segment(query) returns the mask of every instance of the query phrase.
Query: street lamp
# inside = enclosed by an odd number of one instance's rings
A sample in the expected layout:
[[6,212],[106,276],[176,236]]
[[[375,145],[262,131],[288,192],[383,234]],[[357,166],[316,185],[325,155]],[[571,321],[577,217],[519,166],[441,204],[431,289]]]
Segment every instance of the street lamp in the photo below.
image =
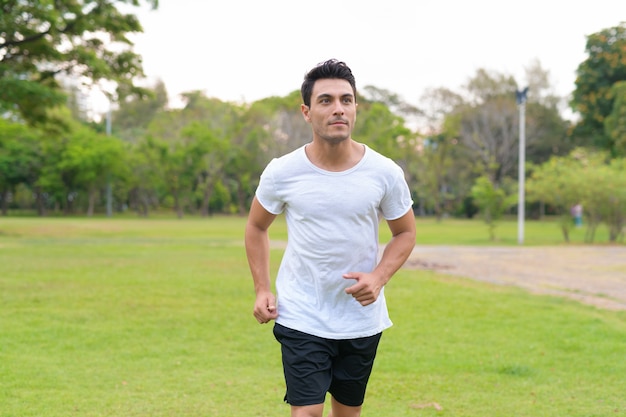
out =
[[525,108],[527,97],[528,87],[526,87],[520,91],[516,89],[516,99],[519,110],[519,162],[518,179],[519,183],[518,200],[518,244],[523,244],[524,240],[524,229],[525,207]]

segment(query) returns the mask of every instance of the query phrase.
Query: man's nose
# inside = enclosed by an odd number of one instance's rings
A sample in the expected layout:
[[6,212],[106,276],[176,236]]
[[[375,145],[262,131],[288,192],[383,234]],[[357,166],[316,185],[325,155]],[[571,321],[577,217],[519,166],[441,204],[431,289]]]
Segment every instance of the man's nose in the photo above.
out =
[[343,115],[344,114],[344,110],[343,105],[341,102],[342,101],[336,101],[334,104],[333,114],[339,114]]

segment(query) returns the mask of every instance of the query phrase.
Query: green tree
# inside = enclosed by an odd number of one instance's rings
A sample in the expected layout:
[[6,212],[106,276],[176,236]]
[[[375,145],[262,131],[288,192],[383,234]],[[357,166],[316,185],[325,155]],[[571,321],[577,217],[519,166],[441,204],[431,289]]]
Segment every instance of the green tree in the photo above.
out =
[[[139,0],[102,1],[98,0],[53,1],[49,0],[3,0],[0,4],[0,110],[18,115],[29,123],[37,123],[45,120],[48,108],[64,103],[66,99],[58,80],[58,76],[65,75],[77,80],[84,80],[87,88],[96,86],[100,81],[109,81],[115,84],[115,92],[109,92],[117,99],[145,92],[134,84],[134,80],[143,75],[141,58],[130,50],[132,43],[126,34],[141,32],[142,28],[136,16],[122,13],[117,6],[122,5],[139,6]],[[150,0],[153,7],[158,7],[158,0]]]
[[69,136],[58,168],[65,173],[72,173],[73,177],[69,182],[75,187],[74,191],[84,191],[87,196],[87,216],[93,216],[95,209],[96,199],[101,191],[124,164],[123,162],[124,150],[122,142],[117,138],[100,134],[84,126],[77,126]]
[[483,218],[488,227],[490,238],[493,242],[496,238],[495,231],[497,225],[497,221],[501,219],[505,211],[515,203],[517,196],[513,194],[509,194],[502,188],[497,186],[486,176],[481,176],[476,181],[471,190],[471,193],[483,216]]
[[597,160],[597,163],[589,164],[584,167],[581,173],[584,177],[584,194],[582,198],[582,203],[589,219],[585,240],[590,243],[594,241],[596,229],[602,222],[609,228],[609,241],[614,242],[623,238],[626,224],[626,160],[615,158],[608,162]]
[[111,116],[111,120],[112,133],[116,136],[129,142],[136,142],[144,135],[148,126],[156,116],[166,110],[168,101],[168,95],[165,85],[162,81],[158,81],[148,92],[146,96],[139,97],[139,96],[130,97],[118,103],[118,109],[112,112]]
[[368,85],[362,89],[363,93],[363,97],[358,100],[360,102],[365,101],[382,103],[392,113],[400,117],[410,125],[419,123],[420,119],[424,117],[424,111],[407,102],[399,95],[388,90],[378,88],[374,86]]
[[404,159],[407,151],[407,146],[413,143],[412,138],[415,135],[405,125],[404,119],[393,113],[385,104],[378,102],[364,103],[360,103],[357,115],[357,120],[353,135],[354,139],[364,143],[399,163]]
[[[300,107],[302,101],[300,91],[294,91],[284,97],[271,97],[254,102],[246,112],[244,117],[246,126],[252,123],[265,132],[265,134],[256,129],[242,128],[247,132],[256,131],[254,137],[262,142],[258,145],[263,151],[263,158],[273,158],[291,151],[311,141],[311,134],[310,127],[303,118]],[[259,162],[264,164],[265,160]]]
[[606,223],[609,229],[609,241],[615,241],[623,237],[623,230],[626,223],[626,160],[622,158],[609,159],[608,151],[590,151],[584,148],[577,148],[566,157],[555,157],[534,169],[526,185],[528,199],[542,200],[554,207],[561,216],[560,224],[565,240],[569,242],[569,233],[574,223],[569,209],[579,202],[583,207],[587,225],[585,241],[591,243],[594,239],[596,230],[601,223]]
[[[200,91],[193,91],[183,94],[186,103],[185,108],[159,112],[148,126],[146,139],[150,141],[151,147],[156,148],[159,162],[158,169],[164,176],[163,184],[167,186],[177,214],[180,218],[186,209],[193,211],[199,210],[204,215],[208,214],[208,206],[212,191],[220,175],[227,175],[226,170],[221,170],[226,165],[230,165],[231,155],[238,147],[239,130],[242,125],[242,117],[245,112],[240,106],[213,98],[208,98]],[[241,167],[241,173],[246,173],[250,166],[244,163]],[[245,145],[241,151],[246,151]]]
[[538,60],[534,60],[525,70],[526,84],[529,89],[527,93],[528,99],[526,106],[527,135],[529,140],[527,144],[526,159],[536,164],[544,162],[554,155],[566,155],[575,147],[567,133],[571,127],[569,121],[563,118],[562,112],[566,99],[555,95],[554,86],[551,82],[549,72],[543,68]]
[[[279,103],[273,103],[266,100],[253,104],[243,115],[238,125],[236,133],[232,136],[227,153],[227,162],[224,168],[225,179],[224,184],[230,190],[236,205],[237,212],[241,215],[245,214],[249,206],[263,168],[272,158],[278,156],[281,149],[295,147],[301,138],[298,134],[300,130],[291,123],[295,121],[295,114],[288,111]],[[276,113],[271,112],[271,108],[278,104],[281,109]],[[302,119],[300,123],[305,124]]]
[[606,118],[604,124],[606,136],[610,139],[614,147],[615,154],[626,158],[626,81],[615,82],[611,90],[611,94],[615,98],[613,107],[611,113]]
[[218,137],[209,127],[198,122],[194,122],[183,130],[183,135],[188,138],[193,147],[189,152],[197,160],[196,181],[197,185],[196,189],[201,201],[200,210],[201,215],[205,216],[209,215],[209,204],[214,190],[217,183],[221,180],[224,166],[227,162],[227,153],[229,145],[227,139]]
[[[126,168],[124,146],[120,139],[97,132],[88,126],[73,119],[70,110],[66,108],[57,108],[48,111],[47,122],[41,125],[41,137],[46,139],[39,141],[41,156],[37,179],[30,184],[35,193],[42,199],[43,204],[53,203],[55,210],[61,209],[68,213],[84,207],[88,215],[93,215],[98,197],[108,182],[123,176],[120,171]],[[41,215],[45,214],[42,206],[39,211]]]
[[572,206],[582,202],[583,189],[581,187],[583,177],[580,181],[576,181],[576,177],[580,174],[581,165],[576,158],[555,156],[548,161],[540,165],[533,168],[529,178],[526,182],[526,193],[528,201],[541,201],[551,206],[559,216],[559,225],[565,241],[569,242],[570,232],[574,225],[574,221],[570,210]]
[[421,101],[424,105],[423,119],[421,131],[425,136],[418,145],[416,153],[417,157],[408,171],[414,175],[413,181],[418,184],[416,196],[418,201],[418,212],[423,215],[426,211],[434,212],[438,220],[442,219],[445,214],[455,210],[455,205],[461,206],[461,202],[464,196],[468,194],[472,183],[471,175],[473,162],[470,158],[465,158],[460,154],[466,151],[458,146],[459,125],[458,119],[453,116],[453,112],[464,104],[464,100],[461,95],[446,88],[427,89],[421,97]]
[[[486,175],[497,185],[507,177],[517,177],[519,148],[519,110],[515,100],[515,92],[518,87],[513,77],[480,69],[466,86],[468,96],[445,116],[450,126],[456,125],[452,130],[457,132],[460,146],[467,151],[462,156],[474,161],[477,175]],[[526,155],[530,162],[541,162],[555,153],[564,154],[570,149],[565,140],[568,125],[559,114],[556,97],[543,93],[548,75],[536,62],[528,71],[527,76],[538,91],[530,91],[526,108]]]
[[626,80],[626,22],[617,26],[604,29],[588,36],[585,50],[588,56],[578,67],[576,71],[577,77],[575,83],[575,88],[570,106],[582,117],[575,127],[573,134],[581,145],[594,146],[608,150],[614,157],[618,151],[615,137],[605,130],[605,119],[614,112],[614,106],[616,98],[616,90],[611,89],[615,83]]
[[184,140],[168,141],[151,138],[154,142],[158,150],[158,159],[161,172],[163,176],[163,182],[167,188],[173,200],[173,208],[178,218],[182,218],[186,207],[189,207],[194,197],[192,197],[198,162],[197,157],[194,151],[194,145],[191,138]]
[[128,156],[129,165],[128,174],[124,178],[124,182],[129,194],[127,195],[129,206],[141,216],[148,217],[150,209],[158,208],[166,189],[164,176],[162,172],[161,159],[161,153],[159,145],[155,139],[151,137],[142,138],[136,143],[129,147]]
[[38,170],[40,166],[40,158],[39,143],[41,139],[39,132],[22,124],[16,123],[0,118],[0,208],[2,215],[7,215],[8,210],[9,196],[15,195],[16,187],[21,184],[32,185],[38,175]]

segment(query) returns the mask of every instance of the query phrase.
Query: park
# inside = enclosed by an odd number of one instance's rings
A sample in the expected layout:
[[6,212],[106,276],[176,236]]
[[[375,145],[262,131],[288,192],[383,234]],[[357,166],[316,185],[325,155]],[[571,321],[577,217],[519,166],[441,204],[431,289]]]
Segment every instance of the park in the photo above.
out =
[[[287,416],[280,347],[272,333],[272,324],[259,324],[252,315],[255,295],[244,243],[246,220],[268,162],[313,142],[298,81],[286,94],[229,101],[194,88],[170,97],[164,80],[148,80],[132,39],[143,32],[139,5],[159,9],[158,0],[45,2],[8,0],[0,10],[0,34],[0,417],[210,417]],[[405,86],[400,92],[360,82],[344,105],[356,117],[348,137],[384,155],[400,167],[407,183],[404,225],[410,227],[414,213],[417,234],[412,253],[384,290],[393,326],[385,330],[366,395],[362,416],[527,417],[602,417],[626,414],[626,243],[626,23],[617,23],[573,40],[586,56],[569,71],[577,76],[571,92],[559,94],[549,69],[536,58],[523,68],[523,77],[461,62],[446,66],[468,74],[465,84],[434,86],[418,93]],[[235,45],[219,38],[230,54],[219,58],[206,35],[202,26],[203,49],[188,55],[203,56],[202,78],[239,88],[246,77],[263,87],[272,84],[260,75],[267,67],[281,79],[289,79],[283,60],[293,61],[292,50],[262,47],[263,59],[246,61],[245,68],[231,67]],[[368,44],[365,71],[379,65],[387,70],[382,82],[397,78],[407,62],[424,69],[438,67],[444,57],[459,59],[448,47],[431,56],[410,55],[434,40],[398,37],[380,43],[402,45],[408,55],[377,63],[380,54]],[[271,226],[269,257],[274,279],[288,240],[285,217],[281,214]],[[160,27],[170,45],[158,45],[185,79],[190,70],[173,58],[185,41]],[[392,32],[366,30],[356,37],[356,43],[375,33],[375,44]],[[96,92],[106,101],[107,110],[89,107]],[[316,23],[316,37],[330,33],[333,45],[345,43]],[[389,229],[379,228],[380,250],[390,241]],[[208,77],[214,68],[227,68],[230,77]],[[588,13],[605,14],[603,6],[593,4]],[[372,209],[370,232],[376,232],[376,215]],[[344,131],[349,124],[343,121],[333,128]],[[414,242],[405,238],[406,254]],[[452,30],[457,51],[459,34]],[[280,51],[280,60],[267,58]]]

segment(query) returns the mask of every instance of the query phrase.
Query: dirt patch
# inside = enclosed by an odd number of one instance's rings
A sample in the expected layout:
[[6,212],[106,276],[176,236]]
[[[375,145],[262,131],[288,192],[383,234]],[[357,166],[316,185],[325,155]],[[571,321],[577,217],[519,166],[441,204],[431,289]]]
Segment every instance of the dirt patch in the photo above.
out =
[[584,303],[611,310],[626,310],[626,247],[619,246],[526,247],[481,247],[459,246],[432,246],[418,245],[414,250],[404,267],[408,268],[434,270],[441,273],[450,274],[501,285],[514,285],[536,293],[568,297]]

